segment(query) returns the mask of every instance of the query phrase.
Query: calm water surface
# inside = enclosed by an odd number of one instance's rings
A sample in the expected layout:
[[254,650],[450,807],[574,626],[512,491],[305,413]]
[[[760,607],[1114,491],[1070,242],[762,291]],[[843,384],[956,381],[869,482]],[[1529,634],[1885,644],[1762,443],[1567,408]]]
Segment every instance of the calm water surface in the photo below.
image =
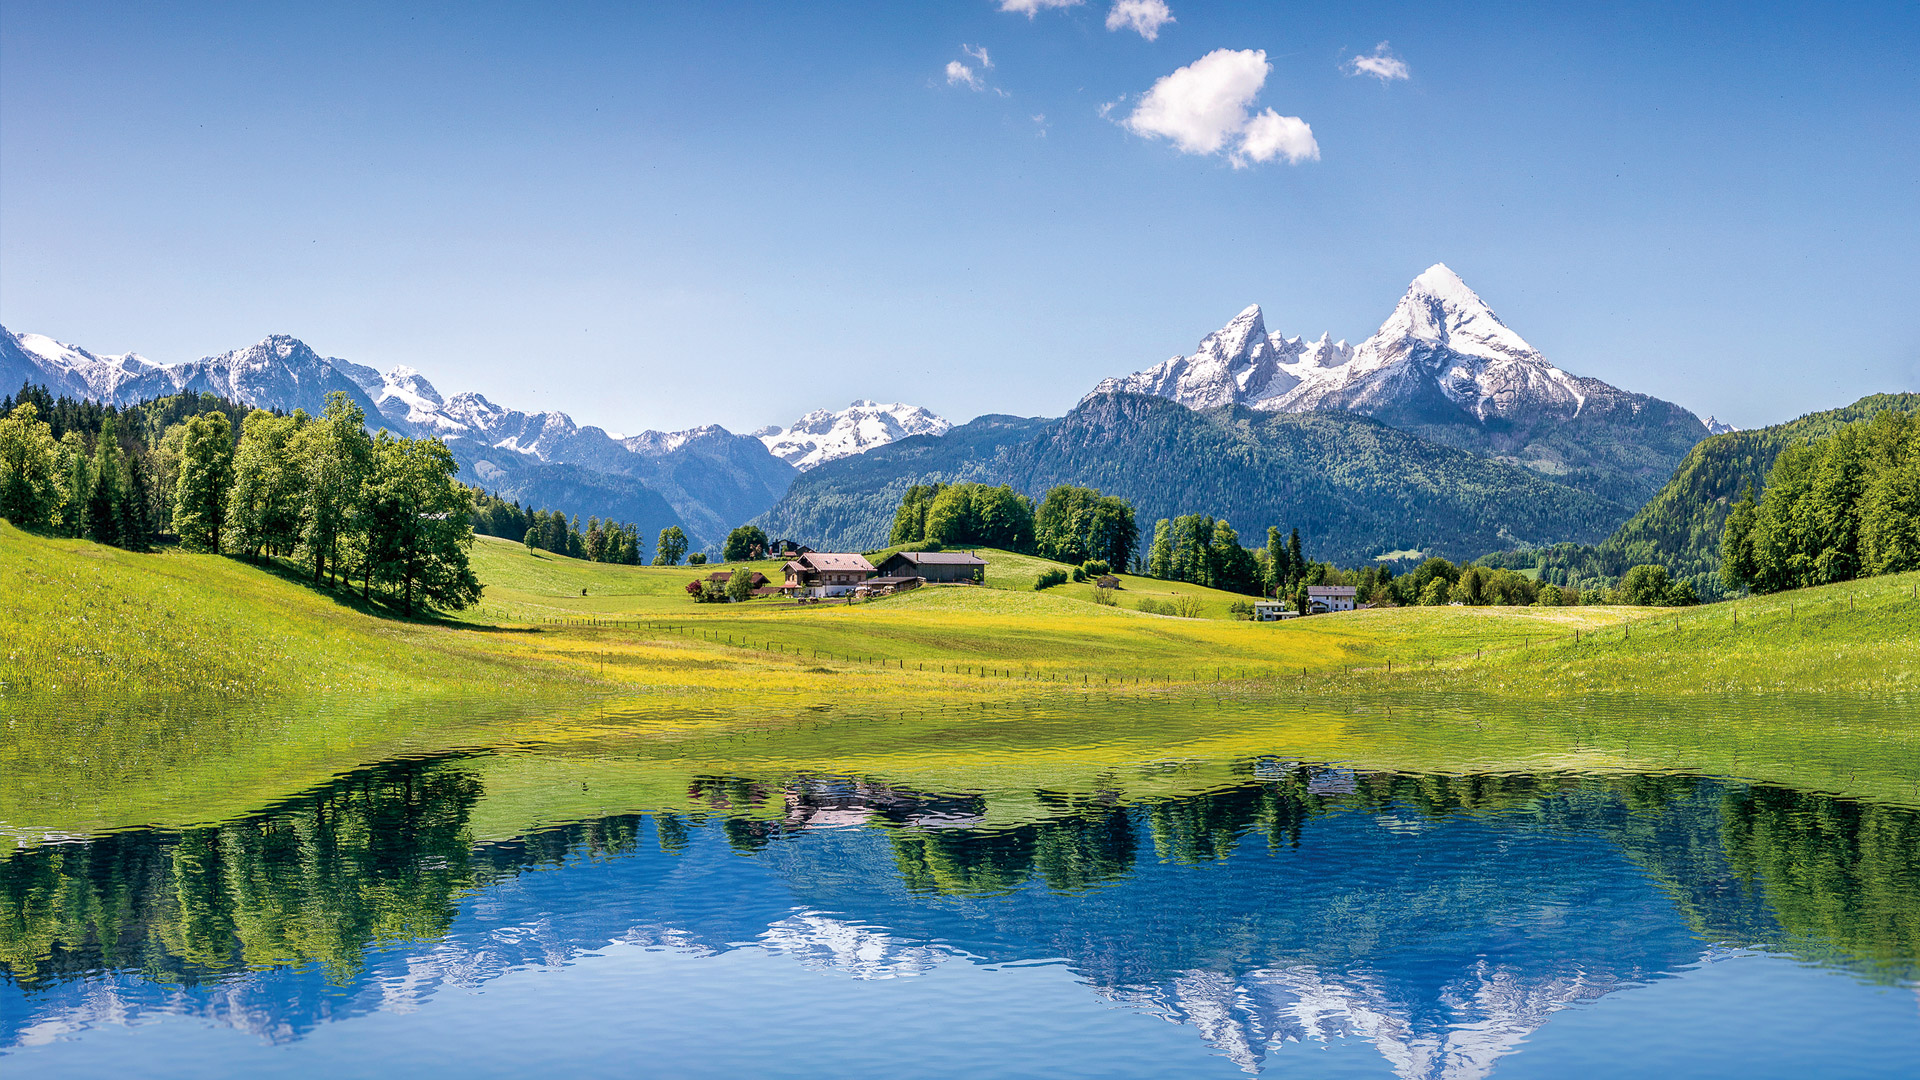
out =
[[[1920,810],[1897,796],[1914,771],[1910,760],[1869,769],[1852,791],[1845,748],[1804,735],[1807,769],[1779,746],[1748,747],[1765,766],[1744,775],[1650,766],[1682,754],[1699,718],[1493,724],[1440,711],[1330,713],[1281,722],[1247,704],[1087,707],[969,742],[984,720],[931,740],[918,719],[623,735],[621,716],[597,715],[588,736],[517,740],[357,768],[251,811],[184,828],[137,823],[137,808],[171,804],[158,767],[132,786],[96,783],[97,819],[136,814],[110,831],[21,817],[87,804],[88,795],[10,788],[4,803],[14,846],[0,858],[0,1069],[11,1079],[42,1076],[1913,1076],[1920,1073]],[[1860,753],[1903,754],[1904,741],[1874,743],[1907,718],[1899,709],[1814,720],[1808,731],[1875,731]],[[248,778],[244,739],[220,774],[197,777],[209,804]],[[1442,737],[1387,741],[1382,732],[1441,725]]]

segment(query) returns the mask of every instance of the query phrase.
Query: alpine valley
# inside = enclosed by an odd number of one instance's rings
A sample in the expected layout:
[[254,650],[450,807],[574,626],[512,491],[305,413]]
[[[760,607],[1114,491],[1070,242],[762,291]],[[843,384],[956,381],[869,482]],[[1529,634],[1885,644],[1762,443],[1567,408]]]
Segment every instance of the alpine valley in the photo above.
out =
[[1315,555],[1349,564],[1385,556],[1424,553],[1465,559],[1497,549],[1562,542],[1594,543],[1609,535],[1665,483],[1675,467],[1704,437],[1733,430],[1679,406],[1558,369],[1510,328],[1445,265],[1434,265],[1415,279],[1378,331],[1359,345],[1269,333],[1259,306],[1249,307],[1187,354],[1129,376],[1105,379],[1064,418],[1053,420],[987,416],[940,436],[905,437],[864,455],[828,462],[802,476],[761,522],[772,534],[814,537],[831,546],[872,547],[884,542],[898,497],[909,484],[961,480],[1002,484],[1036,495],[1055,483],[1084,483],[1132,500],[1143,522],[1190,512],[1212,512],[1257,535],[1267,526],[1297,527]]
[[524,504],[635,523],[644,533],[679,524],[697,547],[714,548],[731,527],[752,520],[772,534],[827,548],[870,549],[883,545],[899,496],[913,483],[964,480],[1007,485],[1036,498],[1057,483],[1084,484],[1132,500],[1143,523],[1194,511],[1224,516],[1253,540],[1270,525],[1299,529],[1313,555],[1345,563],[1429,553],[1458,558],[1522,546],[1599,542],[1634,515],[1702,438],[1727,429],[1671,403],[1566,373],[1521,338],[1446,266],[1437,264],[1417,277],[1377,331],[1359,345],[1271,333],[1258,306],[1248,307],[1188,354],[1131,375],[1103,380],[1066,416],[1055,419],[987,415],[957,426],[919,406],[858,400],[845,410],[809,412],[790,425],[739,435],[717,426],[623,436],[576,423],[563,412],[519,412],[472,392],[444,396],[419,372],[403,366],[386,371],[319,354],[296,338],[275,335],[244,349],[168,367],[134,354],[100,355],[43,336],[0,331],[0,386],[42,385],[55,394],[119,405],[181,392],[205,392],[269,409],[320,411],[329,392],[344,392],[378,425],[447,440],[467,481]]

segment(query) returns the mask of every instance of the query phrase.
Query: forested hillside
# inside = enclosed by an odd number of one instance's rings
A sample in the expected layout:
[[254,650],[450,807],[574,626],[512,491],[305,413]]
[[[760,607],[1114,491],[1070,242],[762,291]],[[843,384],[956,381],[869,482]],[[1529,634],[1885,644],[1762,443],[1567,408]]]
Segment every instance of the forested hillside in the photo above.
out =
[[1225,519],[1250,536],[1272,525],[1299,529],[1312,557],[1352,564],[1399,550],[1461,558],[1522,543],[1594,542],[1631,513],[1630,507],[1544,479],[1527,469],[1440,445],[1352,413],[1268,413],[1235,407],[1201,413],[1164,398],[1120,393],[1094,395],[1059,421],[986,417],[939,437],[920,436],[807,472],[763,522],[770,534],[799,538],[821,546],[868,548],[884,544],[899,499],[911,483],[964,480],[1006,484],[1035,497],[1060,484],[1086,485],[1131,500],[1142,522],[1202,511]]
[[1517,419],[1502,423],[1429,422],[1417,417],[1381,416],[1401,428],[1434,442],[1482,453],[1533,468],[1556,481],[1629,506],[1639,505],[1660,489],[1677,464],[1706,434],[1698,417],[1680,406],[1643,395],[1617,391],[1595,398],[1572,418],[1552,416]]
[[1694,447],[1661,490],[1597,549],[1603,572],[1617,574],[1629,566],[1647,563],[1664,564],[1676,578],[1691,580],[1703,596],[1718,595],[1717,573],[1721,533],[1730,508],[1749,484],[1759,495],[1768,472],[1783,449],[1823,440],[1848,424],[1863,421],[1884,410],[1920,412],[1920,393],[1872,395],[1843,408],[1814,413],[1775,426],[1714,436]]
[[[569,445],[584,456],[574,461],[567,452],[545,459],[459,437],[447,440],[462,468],[461,479],[528,504],[549,507],[583,517],[597,515],[636,523],[646,536],[670,526],[682,527],[697,548],[716,548],[731,527],[762,513],[784,493],[797,470],[769,453],[759,440],[709,428],[655,453],[635,453],[599,436],[600,453],[592,457]],[[577,439],[589,447],[594,440]]]

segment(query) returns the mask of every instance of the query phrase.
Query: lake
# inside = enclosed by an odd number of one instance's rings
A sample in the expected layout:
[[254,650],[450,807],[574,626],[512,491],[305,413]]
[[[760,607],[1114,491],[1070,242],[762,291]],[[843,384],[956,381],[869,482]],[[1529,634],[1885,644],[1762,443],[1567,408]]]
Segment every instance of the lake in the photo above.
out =
[[1240,697],[1108,697],[1089,693],[921,711],[768,700],[722,707],[703,700],[413,703],[388,711],[330,703],[149,708],[48,701],[9,704],[0,793],[0,1068],[8,1076],[850,1076],[1221,1077],[1902,1076],[1920,1068],[1920,774],[1905,704],[1867,701],[1263,701]]

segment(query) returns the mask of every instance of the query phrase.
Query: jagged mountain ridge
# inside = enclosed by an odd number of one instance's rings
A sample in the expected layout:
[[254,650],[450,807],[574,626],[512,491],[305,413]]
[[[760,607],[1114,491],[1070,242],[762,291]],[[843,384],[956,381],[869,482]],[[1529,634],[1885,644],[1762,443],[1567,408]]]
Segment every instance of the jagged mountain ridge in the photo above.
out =
[[31,381],[53,392],[122,406],[174,393],[207,391],[263,408],[320,413],[330,392],[342,391],[368,414],[369,422],[409,434],[444,438],[461,466],[461,479],[487,487],[502,496],[583,516],[602,515],[635,522],[648,532],[679,524],[699,547],[717,543],[732,526],[765,511],[782,495],[796,470],[771,454],[760,440],[710,425],[684,431],[615,436],[556,411],[529,413],[497,405],[476,392],[444,396],[418,371],[402,365],[385,372],[336,357],[322,356],[296,338],[277,334],[249,347],[179,365],[162,366],[135,354],[104,357],[41,335],[15,335],[0,326],[0,383],[10,387]]
[[914,435],[946,433],[954,425],[923,407],[900,403],[879,403],[861,398],[842,411],[816,410],[801,417],[787,428],[767,427],[751,433],[762,440],[773,454],[804,472],[824,462],[859,453]]
[[45,385],[51,392],[123,406],[147,399],[181,393],[207,392],[262,407],[319,412],[330,392],[343,391],[372,416],[378,414],[372,398],[340,365],[346,362],[321,356],[298,339],[277,334],[242,349],[173,366],[160,365],[133,353],[102,357],[79,347],[36,334],[15,335],[0,327],[0,378],[10,390],[24,381]]
[[1377,331],[1359,345],[1269,333],[1258,305],[1249,306],[1221,329],[1203,338],[1196,351],[1132,375],[1103,380],[1092,393],[1130,392],[1166,397],[1199,410],[1235,405],[1269,412],[1353,411],[1455,447],[1489,454],[1618,501],[1637,502],[1653,494],[1692,444],[1716,432],[1714,424],[1677,405],[1559,369],[1509,327],[1445,264],[1436,264],[1417,277]]

